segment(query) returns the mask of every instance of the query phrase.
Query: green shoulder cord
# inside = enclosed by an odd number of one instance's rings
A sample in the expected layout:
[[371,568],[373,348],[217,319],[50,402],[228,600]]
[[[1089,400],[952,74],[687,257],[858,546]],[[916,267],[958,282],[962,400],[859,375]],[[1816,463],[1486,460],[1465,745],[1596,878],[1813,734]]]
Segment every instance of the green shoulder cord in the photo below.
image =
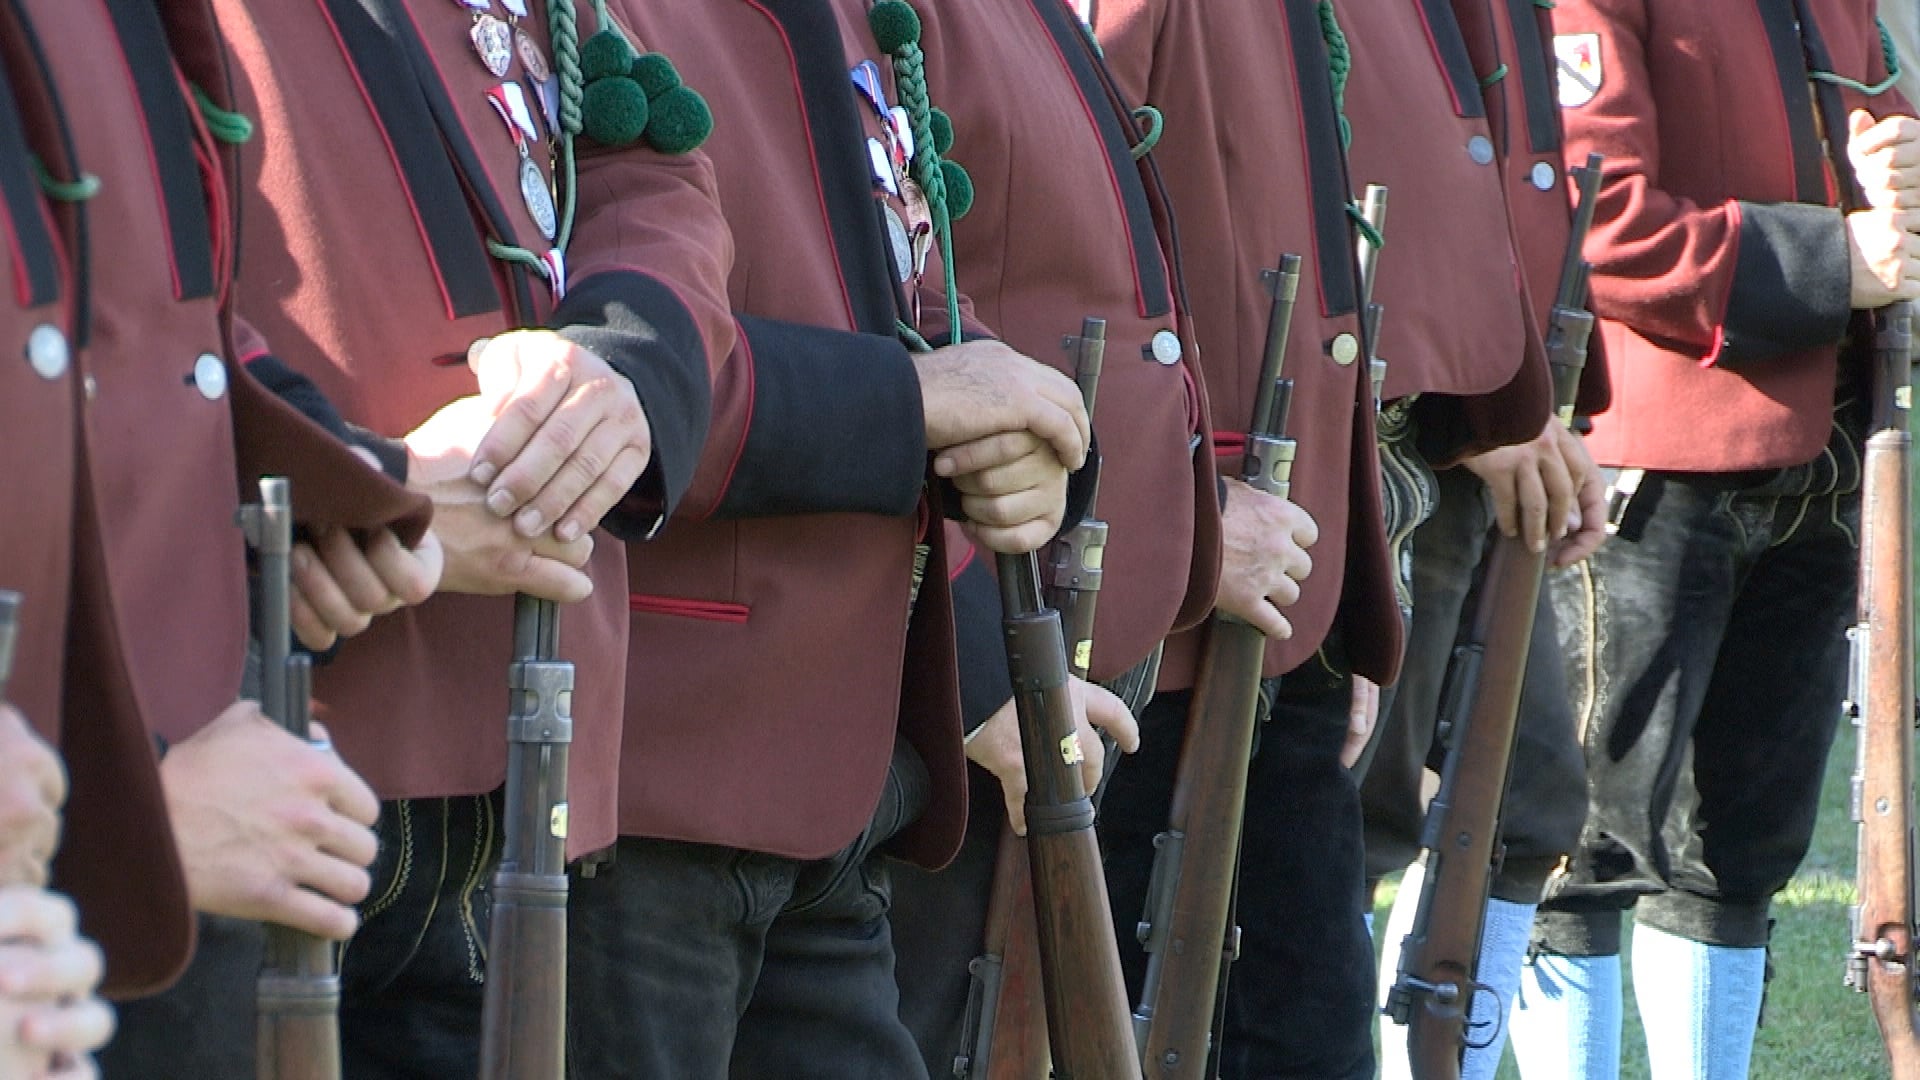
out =
[[190,91],[210,135],[217,141],[230,145],[240,145],[250,141],[254,133],[253,123],[240,112],[226,110],[217,105],[201,87],[195,84],[189,84]]
[[[905,0],[880,0],[869,10],[869,25],[879,49],[892,58],[897,93],[907,113],[914,144],[914,155],[909,164],[910,175],[925,194],[941,256],[950,342],[961,340],[958,291],[952,241],[952,222],[970,211],[975,193],[970,175],[959,164],[941,159],[953,142],[951,120],[931,105],[925,74],[925,56],[919,45],[923,28],[916,10]],[[903,336],[914,348],[923,349],[928,345],[913,328],[902,325]]]
[[37,155],[29,155],[29,160],[39,186],[48,197],[58,202],[73,203],[83,202],[96,196],[101,188],[101,182],[97,175],[84,172],[74,181],[61,180],[53,175]]
[[[1328,56],[1328,70],[1332,88],[1332,96],[1343,150],[1350,147],[1351,127],[1344,111],[1344,97],[1352,63],[1349,42],[1338,22],[1331,0],[1319,0],[1317,7],[1322,34]],[[1347,214],[1355,227],[1370,245],[1377,250],[1384,247],[1384,238],[1365,219],[1357,203],[1350,198],[1346,205]]]
[[1902,73],[1902,68],[1890,33],[1883,22],[1876,15],[1875,25],[1878,32],[1884,64],[1889,74],[1883,81],[1870,86],[1834,73],[1825,71],[1809,71],[1809,77],[1814,80],[1831,84],[1869,96],[1878,96],[1888,91],[1896,84]]

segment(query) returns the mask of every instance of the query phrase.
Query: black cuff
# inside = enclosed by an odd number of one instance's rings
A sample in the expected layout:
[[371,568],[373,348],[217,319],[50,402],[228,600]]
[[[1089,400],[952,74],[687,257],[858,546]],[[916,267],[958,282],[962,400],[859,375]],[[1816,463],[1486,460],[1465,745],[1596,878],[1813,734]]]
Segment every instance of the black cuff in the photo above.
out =
[[753,367],[752,409],[744,446],[715,517],[728,518],[843,512],[906,516],[918,507],[927,473],[927,449],[919,379],[906,348],[891,338],[740,316],[738,321]]
[[652,458],[645,478],[605,521],[616,536],[629,540],[650,536],[688,487],[709,429],[712,392],[705,345],[692,314],[666,284],[636,271],[599,272],[574,285],[552,313],[551,324],[560,336],[597,354],[633,385],[651,431]]
[[1850,314],[1851,276],[1848,235],[1839,209],[1800,203],[1742,203],[1738,253],[1719,351],[1720,362],[1729,366],[1835,344],[1845,335]]
[[409,467],[409,458],[406,445],[402,440],[388,438],[349,422],[346,426],[346,441],[354,446],[366,449],[378,459],[382,471],[397,483],[404,485],[407,479]]
[[951,583],[956,653],[964,731],[971,735],[1014,696],[1002,631],[1003,617],[998,584],[987,568],[984,553],[978,553]]

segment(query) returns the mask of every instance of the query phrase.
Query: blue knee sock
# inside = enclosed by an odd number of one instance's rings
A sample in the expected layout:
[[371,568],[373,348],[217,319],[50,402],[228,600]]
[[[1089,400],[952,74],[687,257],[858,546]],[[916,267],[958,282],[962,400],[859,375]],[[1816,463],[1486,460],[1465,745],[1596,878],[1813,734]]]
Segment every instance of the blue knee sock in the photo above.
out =
[[1476,967],[1476,979],[1493,992],[1477,994],[1469,1014],[1468,1041],[1461,1076],[1462,1080],[1493,1080],[1507,1041],[1509,1019],[1520,980],[1536,909],[1535,905],[1515,903],[1489,898]]
[[1511,1017],[1511,1040],[1524,1080],[1617,1080],[1619,1072],[1622,1009],[1619,955],[1591,956],[1565,956],[1541,952],[1524,963]]
[[1632,944],[1633,978],[1637,1005],[1645,1027],[1652,1080],[1746,1080],[1765,981],[1766,949],[1707,945],[1643,925],[1635,925]]

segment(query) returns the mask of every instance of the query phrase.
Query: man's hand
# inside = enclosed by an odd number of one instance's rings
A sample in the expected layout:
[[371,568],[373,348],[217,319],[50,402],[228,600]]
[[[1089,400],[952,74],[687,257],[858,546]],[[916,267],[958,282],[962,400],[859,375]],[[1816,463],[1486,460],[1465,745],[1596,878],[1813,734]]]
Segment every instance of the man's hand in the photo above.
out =
[[42,886],[47,882],[49,863],[58,846],[61,828],[60,809],[67,795],[67,778],[58,756],[31,730],[21,713],[9,706],[0,705],[0,886]]
[[[1070,688],[1078,740],[1084,755],[1079,767],[1085,790],[1092,792],[1101,779],[1105,748],[1095,729],[1112,737],[1123,752],[1132,754],[1139,746],[1138,724],[1121,700],[1101,686],[1070,677]],[[992,773],[1001,784],[1009,821],[1017,835],[1026,835],[1024,800],[1028,787],[1015,703],[1010,699],[986,721],[967,743],[966,754],[971,761]]]
[[1029,431],[991,436],[945,450],[935,462],[936,472],[950,477],[961,496],[961,511],[967,520],[966,531],[977,544],[999,553],[1020,554],[1038,550],[1059,531],[1063,516],[1069,474],[1050,445]]
[[[928,448],[937,452],[999,434],[1028,432],[1052,446],[1055,457],[1069,472],[1082,467],[1090,444],[1091,429],[1077,385],[1064,375],[995,341],[975,341],[941,348],[913,357],[921,384]],[[968,471],[941,454],[935,460],[935,471],[945,477]]]
[[493,513],[485,504],[486,490],[471,479],[473,449],[494,426],[494,413],[484,399],[470,396],[450,403],[405,437],[409,455],[408,488],[431,498],[435,511],[432,529],[445,549],[441,590],[490,596],[521,592],[565,603],[585,599],[592,591],[592,580],[583,572],[594,542],[587,534],[563,543],[549,533],[530,540],[516,532],[510,521]]
[[97,1075],[89,1055],[107,1042],[115,1024],[112,1010],[95,995],[104,967],[99,948],[77,934],[77,913],[67,898],[43,890],[16,886],[0,890],[0,1076],[53,1080],[76,1080]]
[[1571,566],[1591,556],[1606,540],[1607,495],[1606,484],[1594,464],[1582,437],[1560,425],[1555,425],[1562,440],[1563,457],[1575,475],[1583,477],[1577,498],[1578,507],[1569,520],[1569,529],[1550,554],[1550,564],[1557,569]]
[[562,543],[583,539],[631,489],[651,462],[651,427],[632,384],[595,353],[546,330],[519,330],[476,343],[469,355],[469,365],[479,379],[480,395],[499,418],[476,450],[468,477],[487,490],[486,505],[496,516],[512,519],[515,530],[529,539],[550,530]]
[[1885,209],[1920,209],[1920,120],[1905,116],[1894,116],[1877,121],[1867,111],[1855,109],[1850,115],[1847,153],[1870,207]]
[[[285,925],[337,941],[349,938],[359,923],[353,907],[370,891],[368,868],[377,853],[372,827],[380,810],[376,795],[332,751],[304,743],[270,722],[250,700],[230,706],[206,728],[171,747],[161,764],[163,786],[193,905],[199,911]],[[314,725],[315,738],[324,738],[324,730]]]
[[1360,758],[1377,724],[1380,706],[1380,687],[1366,678],[1357,675],[1352,678],[1352,688],[1347,735],[1340,754],[1341,765],[1350,769]]
[[1574,474],[1577,467],[1591,473],[1591,462],[1576,442],[1577,458],[1568,460],[1564,425],[1550,416],[1542,433],[1527,443],[1501,447],[1466,460],[1463,465],[1483,480],[1492,496],[1499,530],[1507,537],[1523,539],[1530,552],[1545,553],[1549,542],[1565,538],[1586,476]]
[[429,530],[415,549],[406,549],[390,529],[380,529],[362,546],[346,529],[330,528],[316,532],[309,541],[296,542],[291,555],[290,615],[294,631],[303,645],[316,652],[331,648],[339,637],[351,637],[367,629],[373,618],[426,601],[440,582],[445,556],[437,535]]
[[1311,571],[1312,561],[1306,550],[1318,540],[1318,526],[1305,511],[1290,501],[1261,492],[1236,479],[1228,479],[1229,492],[1223,516],[1223,558],[1216,607],[1261,630],[1267,637],[1284,640],[1292,635],[1292,626],[1279,610],[1299,601],[1300,587]]
[[1875,208],[1846,214],[1851,272],[1850,301],[1852,308],[1866,310],[1885,306],[1896,301],[1920,298],[1920,209]]

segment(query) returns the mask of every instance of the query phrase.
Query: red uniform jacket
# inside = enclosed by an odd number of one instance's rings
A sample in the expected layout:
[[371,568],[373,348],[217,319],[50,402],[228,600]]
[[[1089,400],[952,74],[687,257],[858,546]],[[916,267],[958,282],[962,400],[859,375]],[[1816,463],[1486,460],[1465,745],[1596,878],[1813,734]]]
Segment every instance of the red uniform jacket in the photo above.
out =
[[[1569,162],[1596,150],[1606,155],[1605,178],[1586,254],[1594,266],[1592,308],[1600,318],[1614,407],[1597,419],[1588,445],[1602,464],[1694,471],[1729,471],[1789,465],[1813,458],[1826,444],[1837,374],[1835,352],[1849,318],[1849,262],[1844,227],[1828,177],[1792,2],[1565,0],[1554,13]],[[1832,71],[1866,85],[1886,77],[1870,5],[1862,0],[1806,0],[1806,31]],[[1848,91],[1846,104],[1882,115],[1908,110],[1896,93],[1869,98]]]
[[[1299,443],[1291,497],[1314,517],[1322,535],[1300,601],[1286,611],[1295,634],[1269,647],[1268,674],[1291,670],[1314,654],[1338,620],[1353,671],[1389,683],[1397,670],[1402,635],[1382,517],[1369,381],[1359,341],[1358,294],[1347,205],[1351,195],[1318,15],[1312,0],[1225,4],[1202,0],[1100,0],[1093,23],[1124,93],[1160,108],[1166,129],[1157,149],[1178,212],[1187,281],[1194,297],[1194,329],[1216,432],[1243,432],[1251,414],[1269,304],[1260,274],[1286,252],[1304,256],[1303,278],[1292,326],[1286,373],[1296,381],[1290,429]],[[1191,687],[1202,638],[1197,632],[1170,641],[1161,687]]]
[[[267,332],[282,358],[318,382],[349,419],[387,436],[400,436],[477,386],[463,361],[470,341],[512,328],[546,325],[600,354],[634,383],[653,430],[656,504],[632,515],[630,535],[647,531],[689,482],[707,424],[710,372],[733,343],[722,290],[731,249],[705,158],[579,147],[577,221],[567,257],[571,286],[559,304],[539,275],[490,257],[484,244],[494,238],[542,253],[547,247],[520,196],[520,152],[486,95],[500,84],[473,53],[470,13],[444,0],[329,0],[298,4],[214,0],[237,70],[241,108],[260,128],[245,150],[243,311]],[[342,753],[387,799],[488,792],[503,782],[511,603],[504,597],[445,596],[381,620],[317,674],[316,699]],[[563,614],[562,652],[576,667],[570,851],[577,855],[612,842],[626,655],[625,551],[602,532],[591,565],[596,594]],[[519,25],[552,57],[543,3]],[[581,37],[597,29],[583,9]]]
[[[822,858],[853,841],[873,815],[897,732],[912,741],[935,786],[930,807],[898,843],[900,853],[927,863],[942,863],[958,843],[966,806],[951,622],[941,531],[921,502],[928,466],[917,376],[894,331],[917,295],[927,338],[944,340],[938,253],[928,258],[921,290],[896,275],[885,214],[905,214],[901,201],[877,188],[869,148],[887,148],[878,110],[852,81],[853,66],[872,60],[889,103],[898,104],[888,60],[877,52],[859,0],[721,0],[690,6],[627,2],[614,6],[636,35],[666,52],[711,102],[716,127],[708,146],[738,248],[728,289],[741,327],[740,350],[716,383],[712,433],[683,513],[631,561],[633,640],[621,793],[622,833],[728,845],[797,858]],[[908,614],[917,537],[932,544],[929,574]]]
[[[1348,162],[1356,183],[1384,183],[1391,193],[1374,297],[1384,305],[1379,350],[1388,363],[1384,397],[1391,399],[1421,394],[1416,410],[1422,448],[1435,464],[1499,445],[1526,441],[1538,435],[1550,412],[1551,388],[1540,338],[1524,291],[1508,208],[1509,168],[1495,144],[1475,60],[1450,7],[1434,0],[1345,4],[1338,8],[1353,54],[1345,101],[1353,133]],[[1538,202],[1557,200],[1562,231],[1568,215],[1556,160],[1546,167],[1546,195],[1526,184]]]
[[[1084,315],[1105,318],[1107,342],[1094,421],[1101,438],[1099,518],[1110,524],[1092,653],[1091,677],[1110,680],[1142,660],[1171,631],[1191,626],[1210,613],[1217,587],[1220,542],[1213,453],[1189,318],[1172,246],[1172,219],[1155,165],[1135,162],[1130,151],[1141,136],[1075,14],[1060,0],[998,0],[961,9],[926,6],[928,75],[934,96],[957,121],[952,157],[975,177],[975,206],[955,228],[960,283],[982,320],[1014,348],[1071,374],[1075,353],[1062,342],[1079,333]],[[998,672],[996,709],[1010,696],[999,620],[989,617],[960,627],[963,694],[976,721],[970,676],[984,665]],[[976,588],[986,612],[997,610],[998,595],[983,557],[955,589]]]
[[[185,74],[219,100],[225,92],[186,51],[177,62],[159,14],[151,4],[30,0],[0,12],[0,213],[13,254],[0,274],[0,419],[11,509],[0,521],[0,586],[25,593],[24,621],[10,697],[63,753],[72,783],[54,884],[76,897],[84,931],[106,948],[108,991],[126,995],[159,989],[185,964],[193,928],[159,785],[150,730],[177,739],[193,733],[237,697],[247,631],[244,542],[233,521],[238,494],[263,472],[291,475],[302,521],[360,527],[395,523],[410,542],[425,528],[425,509],[224,359],[237,353],[220,306],[230,282],[233,230],[225,209],[222,158],[182,91]],[[58,178],[98,177],[98,193],[80,202],[42,203],[27,153]]]

